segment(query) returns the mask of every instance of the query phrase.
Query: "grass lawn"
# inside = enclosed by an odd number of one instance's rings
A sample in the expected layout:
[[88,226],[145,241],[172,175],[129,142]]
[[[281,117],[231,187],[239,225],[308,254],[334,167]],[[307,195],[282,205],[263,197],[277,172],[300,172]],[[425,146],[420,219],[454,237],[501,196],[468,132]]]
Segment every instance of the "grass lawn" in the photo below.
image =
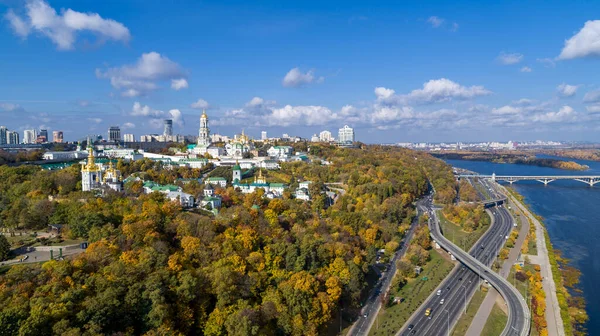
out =
[[508,318],[506,314],[497,304],[495,304],[485,325],[482,332],[482,335],[486,335],[493,336],[500,335],[504,329],[506,325]]
[[456,245],[462,248],[463,250],[468,251],[482,235],[486,232],[490,225],[486,225],[472,232],[463,231],[461,227],[451,222],[446,219],[441,211],[438,211],[437,214],[440,221],[441,228],[444,235],[447,239],[451,241]]
[[[454,266],[451,262],[442,257],[439,252],[435,250],[430,251],[431,260],[424,266],[421,274],[416,279],[410,279],[406,285],[396,292],[392,291],[393,296],[404,298],[404,302],[380,310],[377,322],[371,330],[369,335],[394,335],[404,324],[408,319],[451,271]],[[429,279],[426,281],[421,280],[425,277]]]
[[537,255],[537,248],[536,239],[530,239],[528,245],[528,252],[527,254],[533,255]]
[[[527,281],[523,281],[515,280],[515,269],[514,265],[511,269],[509,276],[507,280],[512,284],[516,284],[516,287],[523,296],[523,297],[527,299],[528,306],[531,306],[531,300],[530,295],[528,298],[528,288]],[[535,272],[533,264],[528,264],[526,263],[523,268],[524,272],[530,271],[535,274]],[[538,332],[534,325],[532,320],[531,322],[532,327],[530,332],[530,336],[538,336]]]
[[476,314],[484,299],[488,292],[486,291],[476,291],[473,296],[470,302],[468,303],[466,315],[464,314],[461,315],[452,332],[452,336],[461,336],[465,335]]

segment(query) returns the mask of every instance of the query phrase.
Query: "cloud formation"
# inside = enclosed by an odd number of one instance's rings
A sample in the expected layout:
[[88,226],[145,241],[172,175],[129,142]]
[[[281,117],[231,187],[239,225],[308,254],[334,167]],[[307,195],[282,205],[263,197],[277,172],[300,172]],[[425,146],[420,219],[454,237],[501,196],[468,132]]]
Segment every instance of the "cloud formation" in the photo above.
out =
[[210,107],[209,103],[205,100],[200,98],[195,102],[190,105],[191,108],[200,109],[207,109]]
[[304,73],[300,71],[299,67],[295,67],[290,70],[285,76],[282,81],[282,85],[285,87],[300,87],[305,86],[314,82],[320,83],[324,81],[324,77],[315,77],[314,70],[310,70]]
[[188,84],[185,79],[186,75],[178,63],[176,63],[156,52],[143,53],[135,64],[109,68],[105,70],[96,69],[96,77],[103,79],[109,79],[113,88],[121,91],[121,96],[126,97],[136,97],[144,95],[159,88],[158,82],[171,81],[171,87],[176,90],[187,88]]
[[573,85],[569,85],[565,83],[561,83],[557,88],[557,91],[560,96],[565,97],[571,97],[575,95],[577,91],[578,87],[579,86]]
[[533,71],[530,67],[527,66],[523,66],[520,70],[520,72],[529,73]]
[[160,110],[154,109],[147,105],[143,105],[138,102],[134,102],[132,109],[129,114],[130,116],[139,117],[148,117],[150,120],[150,124],[156,127],[160,127],[162,124],[162,119],[169,118],[167,119],[172,119],[174,123],[182,127],[185,125],[184,119],[182,114],[179,109],[172,109],[167,112]]
[[586,103],[600,103],[600,89],[596,90],[595,90],[587,92],[584,97],[583,102]]
[[519,53],[509,53],[501,52],[499,56],[497,58],[498,62],[499,62],[504,65],[511,65],[519,63],[524,59],[524,55]]
[[565,44],[560,54],[557,58],[563,60],[595,56],[600,57],[600,20],[591,20],[586,22],[581,30],[569,39],[565,41]]
[[71,9],[62,9],[60,14],[46,2],[42,0],[29,0],[25,6],[25,17],[17,15],[13,9],[9,9],[5,15],[5,18],[8,22],[14,33],[24,39],[34,32],[47,37],[56,45],[59,50],[72,50],[76,41],[78,32],[89,32],[97,36],[99,41],[112,40],[127,43],[131,37],[129,30],[123,24],[111,19],[105,19],[96,13],[84,13],[75,11]]
[[422,89],[412,90],[406,97],[411,101],[419,103],[431,103],[448,101],[454,99],[468,99],[491,94],[491,92],[482,86],[472,86],[468,87],[464,86],[445,78],[441,78],[436,80],[431,80],[425,83]]
[[445,20],[436,16],[432,16],[428,18],[427,22],[431,24],[432,27],[437,28],[441,26],[444,22]]

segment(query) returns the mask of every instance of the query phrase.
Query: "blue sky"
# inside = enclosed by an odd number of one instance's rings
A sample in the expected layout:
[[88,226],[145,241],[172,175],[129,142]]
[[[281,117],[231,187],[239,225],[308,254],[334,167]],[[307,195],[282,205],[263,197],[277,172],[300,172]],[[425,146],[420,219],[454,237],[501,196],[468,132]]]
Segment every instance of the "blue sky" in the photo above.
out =
[[257,138],[264,129],[273,137],[286,133],[307,137],[327,128],[335,133],[344,123],[355,127],[357,139],[366,142],[517,140],[577,140],[600,141],[600,88],[597,82],[600,69],[600,3],[556,1],[465,1],[391,2],[307,1],[298,2],[186,1],[26,1],[0,0],[0,44],[2,48],[0,67],[0,124],[16,130],[42,127],[63,130],[70,141],[91,134],[105,134],[110,125],[122,125],[124,133],[144,134],[160,132],[161,118],[172,117],[176,133],[196,134],[202,108],[207,107],[212,131],[230,135],[243,129]]

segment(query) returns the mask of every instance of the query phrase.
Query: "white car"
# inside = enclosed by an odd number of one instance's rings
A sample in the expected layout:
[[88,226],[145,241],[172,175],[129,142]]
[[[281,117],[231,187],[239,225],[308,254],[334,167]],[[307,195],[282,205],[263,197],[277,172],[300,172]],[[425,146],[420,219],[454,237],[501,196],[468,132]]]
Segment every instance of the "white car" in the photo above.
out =
[[438,290],[437,293],[438,296],[442,295],[441,294],[441,290]]
[[440,301],[440,305],[443,305],[444,303],[444,299],[441,299]]

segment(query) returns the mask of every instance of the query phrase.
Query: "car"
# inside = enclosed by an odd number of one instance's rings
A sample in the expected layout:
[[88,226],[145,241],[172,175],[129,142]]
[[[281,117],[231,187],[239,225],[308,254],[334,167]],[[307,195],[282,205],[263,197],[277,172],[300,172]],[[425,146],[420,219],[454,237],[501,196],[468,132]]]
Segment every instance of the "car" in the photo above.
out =
[[512,225],[515,227],[517,227],[518,226],[516,222]]
[[449,290],[450,290],[450,286],[447,286],[446,289]]
[[430,316],[431,314],[431,310],[432,310],[431,308],[427,308],[425,312],[425,316]]
[[365,318],[369,317],[368,316],[368,314],[366,313],[362,316]]
[[459,277],[458,281],[462,281],[462,277]]
[[441,290],[438,290],[437,293],[438,296],[442,295],[441,294]]
[[409,324],[408,329],[408,330],[412,330],[414,328],[414,324]]
[[484,245],[483,244],[479,247],[482,249],[484,249]]
[[469,283],[472,283],[472,280],[469,280]]
[[441,299],[440,301],[440,305],[443,305],[444,303],[444,299]]

